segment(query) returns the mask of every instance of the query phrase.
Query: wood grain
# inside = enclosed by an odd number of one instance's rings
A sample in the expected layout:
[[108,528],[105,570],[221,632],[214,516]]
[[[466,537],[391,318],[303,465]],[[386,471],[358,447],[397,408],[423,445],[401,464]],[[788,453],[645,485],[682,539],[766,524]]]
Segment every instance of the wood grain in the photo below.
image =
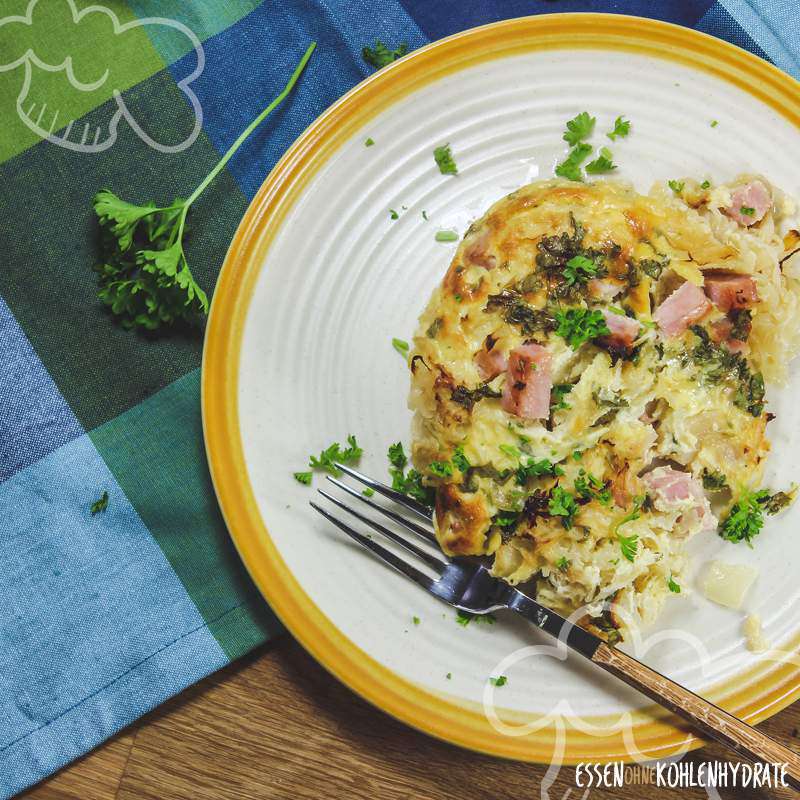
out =
[[765,734],[643,664],[622,651],[603,643],[599,646],[591,660],[673,712],[688,720],[701,734],[709,736],[748,760],[768,764],[786,764],[788,784],[800,791],[800,756],[787,747],[772,739]]
[[[339,797],[360,800],[506,800],[511,797],[538,800],[546,787],[546,767],[505,761],[460,750],[411,729],[380,712],[339,684],[287,636],[192,688],[140,722],[136,730],[113,741],[26,795],[27,800],[324,800]],[[703,789],[671,789],[628,785],[617,789],[591,789],[591,800],[666,800],[708,797]],[[792,734],[800,724],[800,703],[759,727],[783,743],[800,743]],[[548,791],[551,800],[580,798],[573,769],[563,768]],[[724,799],[765,800],[772,797],[796,797],[789,791],[722,790],[720,794]],[[717,745],[687,756],[695,762],[729,756]]]

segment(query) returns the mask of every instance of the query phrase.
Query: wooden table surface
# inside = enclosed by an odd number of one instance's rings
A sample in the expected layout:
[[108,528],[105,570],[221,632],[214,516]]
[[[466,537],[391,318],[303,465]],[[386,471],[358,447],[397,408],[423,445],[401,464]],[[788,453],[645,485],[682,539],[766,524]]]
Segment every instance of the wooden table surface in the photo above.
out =
[[[412,730],[369,705],[336,681],[287,635],[183,693],[75,764],[23,795],[28,800],[300,800],[362,800],[539,800],[546,767],[500,760],[464,751]],[[620,789],[591,789],[590,798],[627,800],[707,797],[704,789],[669,789],[630,785]],[[800,702],[761,725],[766,732],[794,749],[799,749]],[[573,768],[563,768],[549,793],[551,799],[580,798]],[[722,798],[796,797],[790,790],[720,790]],[[699,761],[723,756],[722,749],[712,745],[687,757]]]

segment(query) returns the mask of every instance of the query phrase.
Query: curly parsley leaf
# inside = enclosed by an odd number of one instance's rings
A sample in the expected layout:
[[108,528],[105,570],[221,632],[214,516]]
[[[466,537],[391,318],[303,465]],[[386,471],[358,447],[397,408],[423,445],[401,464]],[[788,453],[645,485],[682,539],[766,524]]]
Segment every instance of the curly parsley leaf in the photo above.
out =
[[772,494],[766,489],[755,491],[743,489],[738,499],[718,528],[719,535],[728,541],[735,542],[745,541],[752,548],[752,539],[759,534],[764,524],[764,513],[772,515],[778,513],[789,505],[794,497],[794,492],[787,493],[779,492]]
[[563,526],[568,530],[572,528],[574,523],[574,519],[578,512],[579,507],[574,496],[559,486],[554,486],[550,494],[550,498],[548,504],[548,511],[550,515],[561,517]]
[[507,684],[507,676],[500,676],[498,677],[490,677],[489,680],[490,684],[496,687],[501,687]]
[[597,158],[586,165],[585,169],[588,174],[601,174],[610,172],[617,169],[617,165],[613,163],[613,157],[611,152],[607,147],[602,147]]
[[597,277],[602,268],[594,260],[582,255],[576,255],[567,261],[563,271],[563,279],[569,286],[586,284],[592,278]]
[[408,461],[401,442],[397,442],[389,447],[387,455],[390,464],[389,473],[392,479],[392,488],[403,493],[427,506],[432,506],[435,498],[435,490],[423,484],[423,475],[415,469],[411,468],[406,473],[405,468]]
[[312,481],[312,471],[306,471],[304,472],[297,472],[293,473],[293,477],[302,484],[306,485],[310,485]]
[[555,566],[559,571],[563,572],[567,571],[571,563],[566,557],[562,555],[556,562]]
[[312,42],[282,91],[243,132],[211,171],[187,199],[177,199],[167,206],[159,206],[152,202],[136,205],[122,199],[108,189],[101,190],[94,197],[92,203],[100,227],[102,247],[102,262],[93,268],[98,275],[98,296],[124,328],[153,330],[182,321],[192,321],[208,312],[208,297],[192,276],[184,249],[188,211],[256,127],[288,96],[304,69],[316,46]]
[[629,536],[625,536],[620,533],[620,528],[629,522],[637,520],[641,517],[641,510],[646,498],[644,495],[639,495],[634,498],[632,510],[619,521],[614,527],[614,532],[619,542],[623,557],[629,561],[633,562],[638,550],[638,535],[634,534]]
[[566,123],[566,130],[562,138],[570,145],[574,146],[590,137],[594,129],[596,120],[585,111],[580,113]]
[[342,474],[336,465],[336,462],[349,465],[357,463],[363,453],[362,447],[358,446],[355,435],[348,435],[347,440],[348,448],[343,448],[337,441],[321,452],[318,457],[311,456],[309,460],[309,468],[327,472],[336,478]]
[[109,504],[109,495],[107,491],[104,491],[101,497],[91,505],[90,510],[91,515],[94,516],[99,513],[105,512]]
[[615,121],[613,130],[605,135],[614,142],[618,137],[623,138],[627,136],[630,131],[631,123],[629,120],[625,120],[622,116],[618,116]]
[[408,47],[406,43],[400,43],[396,49],[391,49],[380,40],[376,40],[373,48],[366,46],[362,49],[362,56],[365,62],[376,69],[380,69],[400,58],[408,53]]
[[677,195],[680,195],[683,191],[685,187],[685,182],[676,180],[669,180],[668,183],[669,188]]
[[453,464],[460,472],[465,473],[472,466],[464,453],[463,445],[459,445],[455,449],[451,460]]
[[431,461],[428,467],[429,471],[433,476],[443,478],[452,476],[453,472],[453,464],[449,461]]
[[585,143],[580,143],[573,147],[565,160],[556,166],[555,170],[555,174],[566,179],[576,181],[583,181],[583,175],[580,167],[592,151],[592,147]]
[[407,358],[410,346],[408,342],[405,341],[398,338],[392,338],[392,346],[399,354],[405,358]]
[[445,175],[456,175],[458,171],[451,149],[450,144],[446,144],[439,146],[434,149],[434,159],[441,173]]
[[610,331],[601,311],[582,308],[571,308],[564,311],[557,311],[555,315],[557,323],[556,333],[566,340],[575,351],[585,342],[600,336],[609,335]]
[[547,459],[536,460],[532,458],[525,463],[518,466],[516,473],[516,483],[521,486],[525,486],[530,478],[549,477],[558,477],[564,474],[561,467]]
[[668,581],[668,587],[670,592],[677,593],[681,593],[681,587],[673,578],[671,574]]

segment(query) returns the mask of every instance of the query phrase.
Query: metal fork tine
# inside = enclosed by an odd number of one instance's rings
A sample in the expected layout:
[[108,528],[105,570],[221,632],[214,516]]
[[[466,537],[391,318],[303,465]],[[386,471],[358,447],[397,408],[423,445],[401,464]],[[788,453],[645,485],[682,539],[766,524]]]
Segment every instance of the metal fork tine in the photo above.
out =
[[367,537],[351,528],[323,509],[311,500],[310,505],[318,512],[361,545],[371,551],[378,557],[407,577],[414,581],[429,591],[433,591],[434,581],[426,575],[396,555]]
[[328,481],[340,488],[367,505],[382,514],[388,517],[400,525],[428,541],[435,544],[437,540],[432,529],[427,529],[391,510],[372,501],[359,492],[348,485],[330,476],[326,476]]
[[346,505],[333,496],[321,489],[317,489],[320,494],[343,510],[360,520],[418,557],[435,570],[441,571],[448,565],[445,561],[423,550],[403,537]]
[[431,522],[432,516],[432,509],[393,489],[380,482],[370,478],[357,471],[343,464],[336,462],[336,467],[360,482],[371,488],[375,491],[405,507],[429,523]]

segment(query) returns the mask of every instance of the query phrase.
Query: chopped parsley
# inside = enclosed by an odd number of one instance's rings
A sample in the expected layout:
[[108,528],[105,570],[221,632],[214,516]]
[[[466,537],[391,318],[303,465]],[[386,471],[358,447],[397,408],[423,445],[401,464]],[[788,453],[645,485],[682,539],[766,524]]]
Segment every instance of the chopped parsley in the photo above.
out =
[[614,527],[614,532],[620,544],[621,551],[624,558],[633,563],[638,550],[638,535],[624,536],[618,531],[621,527],[629,522],[637,520],[641,517],[641,510],[647,496],[639,495],[634,498],[632,511],[623,517]]
[[392,338],[392,346],[399,354],[405,358],[407,358],[410,346],[408,342],[405,341],[398,338]]
[[307,471],[305,472],[298,472],[292,473],[295,479],[302,484],[306,485],[310,485],[312,481],[312,471]]
[[778,492],[771,495],[765,488],[754,492],[743,488],[739,498],[718,528],[719,535],[727,541],[736,542],[744,541],[752,548],[752,540],[762,529],[764,522],[764,513],[775,514],[787,507],[793,501],[793,493]]
[[428,218],[426,210],[422,210],[421,214],[422,214],[423,219],[428,222]]
[[580,254],[571,258],[566,264],[564,268],[563,275],[565,281],[568,285],[585,284],[592,278],[596,277],[602,269],[594,260]]
[[503,444],[499,444],[499,450],[508,456],[513,459],[518,460],[520,459],[521,455],[520,449],[513,445]]
[[397,442],[389,447],[387,455],[390,464],[389,473],[392,479],[392,488],[418,501],[427,506],[433,506],[435,491],[422,483],[423,475],[411,467],[406,473],[407,458],[401,442]]
[[574,181],[583,181],[583,175],[580,167],[592,151],[592,147],[585,143],[581,143],[574,146],[570,151],[566,159],[555,167],[555,174],[566,179]]
[[453,465],[448,461],[431,461],[428,467],[429,471],[433,476],[441,478],[452,476],[453,472]]
[[458,171],[449,143],[436,147],[434,151],[434,159],[441,173],[445,175],[457,175]]
[[585,169],[588,174],[601,174],[610,172],[617,169],[617,165],[613,163],[613,157],[611,152],[608,148],[604,147],[600,149],[598,157],[586,165]]
[[574,146],[590,137],[594,129],[596,120],[585,111],[580,113],[566,123],[566,130],[562,138],[570,145]]
[[446,675],[446,679],[449,680],[453,679],[452,678],[452,673],[450,672],[449,671]]
[[[339,477],[343,473],[336,467],[335,462],[346,464],[354,464],[358,462],[363,452],[362,448],[358,446],[355,435],[349,435],[347,439],[348,447],[343,449],[339,443],[335,442],[320,453],[319,457],[311,456],[309,460],[309,466],[313,469],[324,471],[335,477]],[[300,475],[304,476],[307,473],[295,473],[296,479],[303,483],[310,483],[296,476]]]
[[364,489],[363,489],[361,493],[364,496],[369,498],[370,497],[374,496],[375,492],[374,490],[368,487]]
[[706,189],[710,188],[711,184],[709,180],[705,179],[700,185],[701,189]]
[[714,128],[719,124],[717,120],[712,120],[710,124],[711,127]]
[[104,491],[100,498],[91,504],[90,511],[91,515],[94,516],[99,513],[105,512],[109,504],[109,495],[107,491]]
[[564,396],[572,391],[573,387],[573,384],[556,384],[552,386],[551,395],[551,401],[550,408],[551,412],[562,410],[567,410],[571,409],[571,405],[564,400]]
[[485,624],[490,625],[496,623],[496,618],[491,614],[477,614],[459,609],[457,611],[456,620],[459,625],[466,627],[470,622],[474,621],[478,624]]
[[677,195],[680,195],[683,191],[685,187],[685,182],[676,180],[669,180],[668,183],[669,188]]
[[547,459],[536,460],[530,457],[525,464],[520,463],[516,472],[516,481],[517,485],[524,486],[530,478],[549,477],[557,477],[563,475],[563,471],[560,466]]
[[668,581],[668,587],[670,592],[677,593],[681,593],[681,587],[673,578],[671,574]]
[[726,476],[720,472],[715,472],[704,469],[702,475],[702,481],[704,489],[714,492],[723,490],[728,488]]
[[408,53],[408,47],[406,43],[402,43],[395,49],[391,49],[379,40],[376,40],[373,48],[366,46],[362,49],[362,56],[365,62],[376,69],[382,68],[405,55]]
[[563,572],[567,571],[571,563],[566,557],[567,556],[562,555],[556,562],[556,566],[559,571]]
[[609,506],[611,502],[611,493],[610,489],[606,484],[591,473],[587,473],[584,469],[580,469],[579,473],[574,482],[574,488],[577,496],[582,499],[588,501],[595,499],[605,506]]
[[390,217],[392,220],[396,220],[400,217],[397,211],[393,209],[389,210]]
[[459,445],[455,449],[451,460],[453,464],[460,472],[465,473],[472,466],[464,453],[463,445]]
[[365,147],[370,147],[374,145],[375,144],[374,140],[370,137],[366,139],[364,143]]
[[746,206],[741,206],[739,210],[742,215],[747,216],[754,216],[755,212],[755,208]]
[[420,618],[417,616],[413,616],[412,619],[413,624],[415,625],[419,625],[420,623]]
[[501,510],[493,519],[492,524],[504,529],[513,529],[519,521],[521,515],[517,512]]
[[490,684],[496,687],[501,687],[507,684],[507,676],[500,676],[498,677],[490,677],[489,680]]
[[561,517],[563,526],[568,530],[573,527],[575,515],[578,513],[579,507],[574,496],[559,486],[555,486],[551,491],[548,506],[549,515]]
[[440,230],[435,233],[435,241],[440,242],[453,242],[458,241],[459,237],[457,232],[453,230]]
[[629,120],[625,120],[622,116],[616,118],[614,125],[614,129],[606,134],[607,137],[613,141],[615,141],[617,137],[624,138],[630,133],[631,122]]
[[556,311],[555,316],[557,324],[556,333],[564,338],[575,351],[585,342],[600,336],[609,335],[610,331],[602,313],[598,310],[591,310],[584,308],[571,308],[564,311]]

